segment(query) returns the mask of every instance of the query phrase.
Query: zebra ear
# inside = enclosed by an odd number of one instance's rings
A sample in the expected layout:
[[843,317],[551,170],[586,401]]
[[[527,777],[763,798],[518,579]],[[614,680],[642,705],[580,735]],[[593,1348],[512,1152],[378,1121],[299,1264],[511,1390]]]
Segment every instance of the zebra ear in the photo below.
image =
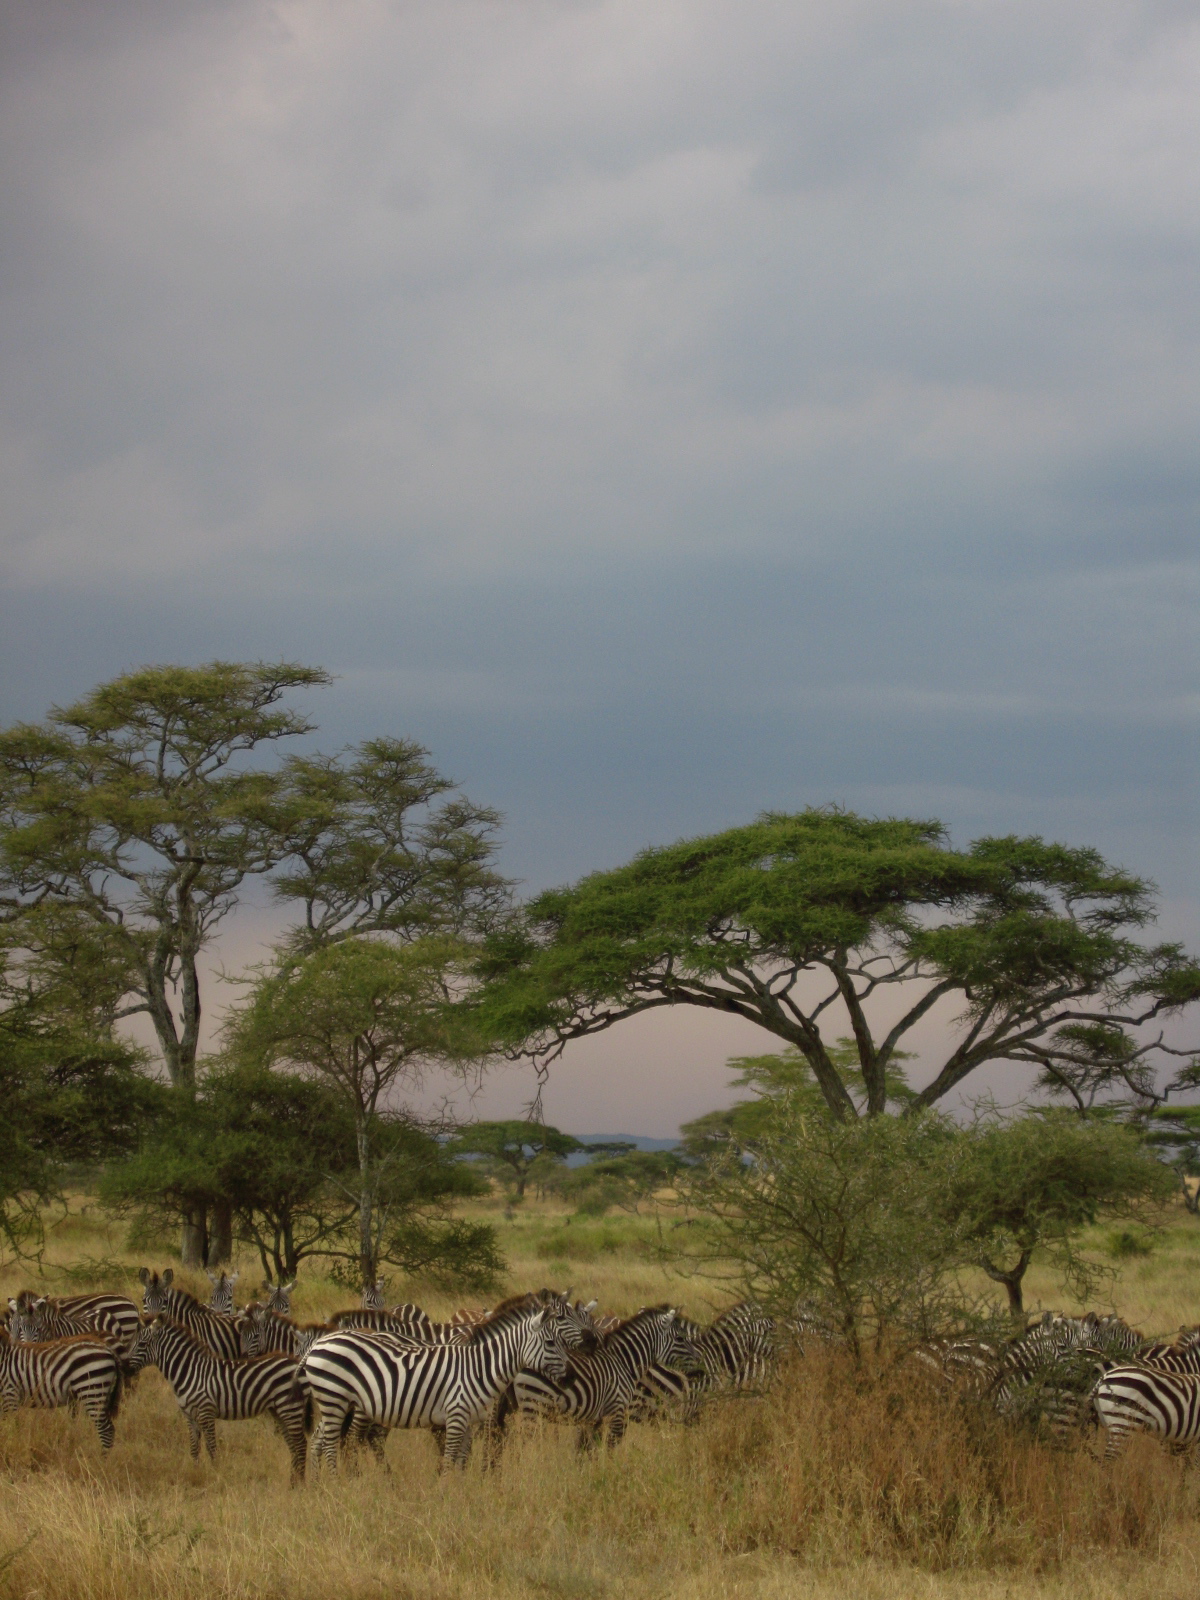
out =
[[18,1305],[16,1299],[10,1298],[8,1303],[11,1312],[16,1313],[18,1309]]
[[297,1280],[291,1280],[290,1282],[282,1285],[281,1287],[283,1292],[290,1293],[296,1286]]
[[168,1268],[163,1272],[161,1282],[164,1287],[169,1287],[173,1280],[173,1268]]
[[149,1268],[142,1266],[139,1272],[139,1281],[144,1285],[148,1285],[150,1278]]
[[269,1278],[264,1278],[261,1288],[269,1293],[274,1291],[274,1286]]
[[591,1314],[590,1313],[594,1311],[598,1305],[598,1299],[594,1298],[582,1307],[583,1312]]
[[206,1269],[206,1275],[211,1283],[215,1286],[222,1280],[219,1277]]
[[228,1281],[231,1286],[235,1284],[238,1280],[240,1275],[237,1271],[228,1276]]

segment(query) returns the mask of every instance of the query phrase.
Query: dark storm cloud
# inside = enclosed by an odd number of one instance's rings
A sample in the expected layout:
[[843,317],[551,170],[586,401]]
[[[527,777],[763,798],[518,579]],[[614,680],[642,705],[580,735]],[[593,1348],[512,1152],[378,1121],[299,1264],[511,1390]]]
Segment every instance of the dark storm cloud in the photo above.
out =
[[281,654],[322,661],[342,676],[319,710],[328,745],[382,727],[418,734],[478,795],[508,808],[511,866],[536,883],[569,876],[650,841],[820,799],[945,815],[959,832],[1030,827],[1097,844],[1159,877],[1185,925],[1194,819],[1196,420],[1195,172],[1200,35],[1191,7],[1155,3],[679,4],[285,4],[16,6],[0,79],[5,174],[1,264],[6,714],[30,715],[139,660]]

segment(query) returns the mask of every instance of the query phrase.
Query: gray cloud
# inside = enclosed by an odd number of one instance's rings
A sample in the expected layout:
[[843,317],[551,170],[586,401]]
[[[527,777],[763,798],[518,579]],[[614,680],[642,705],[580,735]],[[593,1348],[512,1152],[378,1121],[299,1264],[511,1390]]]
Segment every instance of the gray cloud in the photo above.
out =
[[476,794],[508,808],[510,867],[539,884],[617,860],[642,844],[811,800],[945,815],[959,833],[1026,827],[1096,844],[1162,880],[1172,929],[1200,932],[1195,875],[1196,176],[1200,33],[1192,6],[1132,0],[888,4],[394,4],[365,0],[159,6],[94,0],[13,9],[0,59],[0,316],[4,714],[30,715],[139,660],[283,654],[322,661],[342,675],[320,710],[328,745],[383,727],[421,736]]

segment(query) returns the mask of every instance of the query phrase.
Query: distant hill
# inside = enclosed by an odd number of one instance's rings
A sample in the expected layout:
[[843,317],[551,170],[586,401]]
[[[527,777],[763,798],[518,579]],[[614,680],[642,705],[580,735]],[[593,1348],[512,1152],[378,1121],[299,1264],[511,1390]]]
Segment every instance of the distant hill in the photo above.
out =
[[[592,1144],[618,1142],[632,1144],[639,1150],[653,1151],[672,1150],[678,1148],[680,1142],[678,1138],[670,1139],[660,1139],[625,1133],[588,1133],[575,1135],[583,1144]],[[573,1167],[583,1164],[588,1158],[583,1154],[578,1152],[568,1158],[567,1165]]]

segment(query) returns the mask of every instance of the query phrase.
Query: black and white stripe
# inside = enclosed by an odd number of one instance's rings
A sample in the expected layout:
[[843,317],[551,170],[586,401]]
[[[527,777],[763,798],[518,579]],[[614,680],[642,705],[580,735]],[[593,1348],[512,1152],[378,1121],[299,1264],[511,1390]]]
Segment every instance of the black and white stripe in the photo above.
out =
[[751,1302],[741,1302],[722,1313],[705,1330],[681,1318],[679,1324],[694,1345],[699,1361],[683,1369],[656,1363],[650,1365],[639,1380],[638,1391],[630,1412],[630,1420],[643,1420],[665,1409],[680,1411],[685,1421],[695,1421],[703,1398],[716,1389],[746,1391],[761,1386],[770,1374],[776,1355],[776,1321]]
[[80,1405],[95,1424],[104,1450],[111,1448],[114,1438],[114,1421],[119,1407],[122,1379],[120,1361],[112,1341],[94,1333],[36,1343],[14,1342],[0,1329],[0,1409],[11,1410],[20,1406],[51,1407]]
[[267,1297],[263,1303],[268,1310],[284,1315],[289,1315],[291,1308],[291,1293],[295,1289],[297,1280],[275,1284],[269,1279],[264,1279],[262,1288]]
[[1164,1371],[1139,1365],[1125,1365],[1111,1368],[1095,1385],[1091,1397],[1095,1412],[1107,1433],[1105,1459],[1113,1458],[1122,1450],[1130,1433],[1137,1431],[1153,1432],[1172,1444],[1190,1446],[1200,1437],[1200,1375]]
[[564,1417],[578,1423],[580,1447],[588,1447],[607,1423],[607,1443],[613,1447],[623,1435],[643,1376],[650,1367],[703,1369],[703,1363],[694,1342],[674,1307],[658,1306],[643,1309],[604,1336],[596,1350],[571,1356],[566,1374],[560,1379],[534,1371],[520,1371],[514,1382],[515,1401],[522,1414]]
[[42,1342],[72,1336],[79,1333],[98,1333],[113,1340],[123,1356],[132,1350],[140,1322],[136,1305],[126,1297],[104,1294],[57,1298],[36,1295],[33,1291],[23,1290],[10,1301],[9,1331],[13,1340]]
[[325,1464],[335,1469],[338,1445],[352,1427],[428,1427],[445,1429],[443,1462],[465,1463],[470,1453],[472,1427],[486,1419],[495,1402],[523,1366],[561,1376],[567,1367],[559,1340],[560,1322],[555,1314],[531,1294],[503,1304],[462,1342],[423,1346],[385,1332],[344,1329],[316,1340],[299,1363],[302,1383],[318,1403],[321,1415],[316,1447]]
[[296,1386],[297,1361],[290,1356],[274,1354],[230,1362],[216,1355],[185,1328],[160,1315],[142,1326],[130,1361],[134,1369],[153,1363],[168,1380],[189,1426],[192,1458],[198,1458],[202,1435],[210,1458],[215,1458],[215,1420],[236,1421],[267,1414],[273,1418],[290,1450],[292,1482],[303,1479],[306,1461],[306,1425],[312,1416],[305,1396]]
[[249,1356],[271,1353],[284,1353],[298,1357],[305,1353],[316,1337],[339,1330],[329,1323],[315,1323],[301,1324],[287,1316],[272,1310],[267,1306],[251,1303],[236,1320],[242,1353]]
[[144,1287],[143,1308],[146,1317],[164,1316],[185,1328],[214,1354],[228,1360],[239,1360],[242,1356],[241,1341],[235,1319],[213,1311],[202,1304],[186,1291],[173,1285],[173,1270],[169,1268],[160,1276],[143,1267],[138,1274]]
[[210,1272],[206,1274],[213,1287],[209,1302],[209,1309],[221,1315],[233,1317],[236,1313],[234,1288],[239,1277],[237,1272],[227,1275],[223,1270],[218,1276]]

